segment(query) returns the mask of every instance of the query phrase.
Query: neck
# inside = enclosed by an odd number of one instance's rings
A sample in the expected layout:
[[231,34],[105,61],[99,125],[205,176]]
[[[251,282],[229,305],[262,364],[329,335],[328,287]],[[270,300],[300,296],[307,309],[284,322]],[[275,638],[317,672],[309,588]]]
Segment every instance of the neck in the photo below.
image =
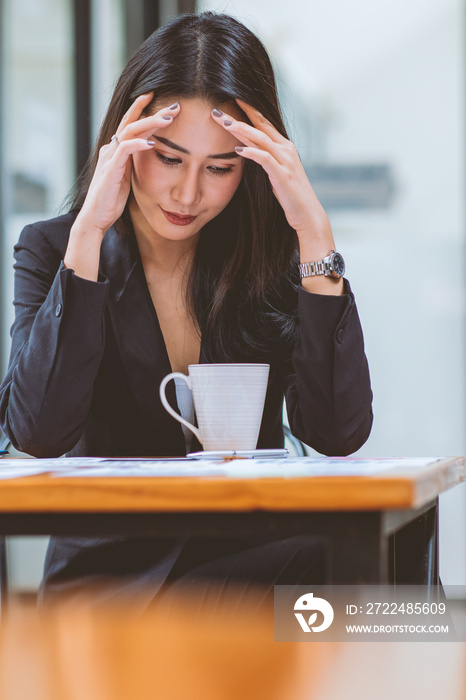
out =
[[161,236],[149,226],[145,220],[141,221],[138,208],[133,206],[130,201],[129,210],[141,259],[145,268],[155,270],[168,276],[178,273],[185,273],[192,263],[194,256],[199,234],[184,240],[171,240]]

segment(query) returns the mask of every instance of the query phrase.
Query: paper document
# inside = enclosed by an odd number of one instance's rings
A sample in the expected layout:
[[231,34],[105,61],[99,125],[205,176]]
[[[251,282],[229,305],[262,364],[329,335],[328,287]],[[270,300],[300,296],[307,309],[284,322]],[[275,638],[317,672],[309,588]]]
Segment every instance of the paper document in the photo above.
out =
[[290,457],[279,459],[243,459],[223,460],[175,458],[129,459],[75,457],[71,458],[43,459],[0,459],[0,479],[11,479],[49,472],[58,477],[173,477],[179,476],[194,477],[224,476],[230,478],[274,478],[340,476],[371,476],[399,468],[412,469],[421,469],[437,461],[440,457],[418,458],[378,458],[366,459],[360,458]]

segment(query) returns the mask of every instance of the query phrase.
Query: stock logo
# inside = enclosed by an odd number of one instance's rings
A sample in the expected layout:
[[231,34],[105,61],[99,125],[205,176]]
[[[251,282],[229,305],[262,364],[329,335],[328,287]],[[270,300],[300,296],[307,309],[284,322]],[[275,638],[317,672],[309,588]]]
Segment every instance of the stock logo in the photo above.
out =
[[[322,598],[318,597],[314,598],[313,593],[306,593],[298,598],[294,606],[294,611],[306,611],[306,613],[311,613],[307,621],[301,612],[294,613],[301,627],[304,632],[321,632],[329,628],[333,621],[334,617],[334,612],[332,607],[329,602]],[[323,613],[323,622],[317,626],[313,626],[317,619],[317,612]]]

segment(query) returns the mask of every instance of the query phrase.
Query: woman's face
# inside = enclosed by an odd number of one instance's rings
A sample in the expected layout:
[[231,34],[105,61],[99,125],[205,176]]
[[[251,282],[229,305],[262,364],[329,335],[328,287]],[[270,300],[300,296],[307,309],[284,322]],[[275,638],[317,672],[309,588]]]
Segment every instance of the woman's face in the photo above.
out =
[[[243,159],[235,153],[234,148],[241,145],[239,141],[215,122],[211,116],[212,105],[199,98],[186,99],[173,97],[158,103],[157,109],[168,106],[177,100],[182,108],[171,124],[159,130],[149,138],[157,143],[151,150],[133,154],[132,187],[132,198],[130,202],[130,212],[134,227],[149,236],[157,235],[173,241],[185,240],[197,234],[205,224],[221,212],[232,198],[241,180],[244,164]],[[239,119],[242,115],[236,105],[214,105]]]

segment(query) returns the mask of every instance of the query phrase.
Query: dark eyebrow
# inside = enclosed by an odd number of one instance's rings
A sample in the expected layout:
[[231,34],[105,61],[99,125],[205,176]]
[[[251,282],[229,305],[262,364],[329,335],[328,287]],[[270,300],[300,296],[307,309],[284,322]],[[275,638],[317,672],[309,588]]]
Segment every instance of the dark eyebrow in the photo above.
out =
[[[181,146],[176,144],[168,139],[164,137],[154,135],[153,138],[159,141],[165,145],[173,149],[186,154],[190,155],[189,151]],[[225,153],[208,155],[207,158],[216,159],[220,159],[224,160],[228,159],[239,158],[239,155],[234,151]]]

